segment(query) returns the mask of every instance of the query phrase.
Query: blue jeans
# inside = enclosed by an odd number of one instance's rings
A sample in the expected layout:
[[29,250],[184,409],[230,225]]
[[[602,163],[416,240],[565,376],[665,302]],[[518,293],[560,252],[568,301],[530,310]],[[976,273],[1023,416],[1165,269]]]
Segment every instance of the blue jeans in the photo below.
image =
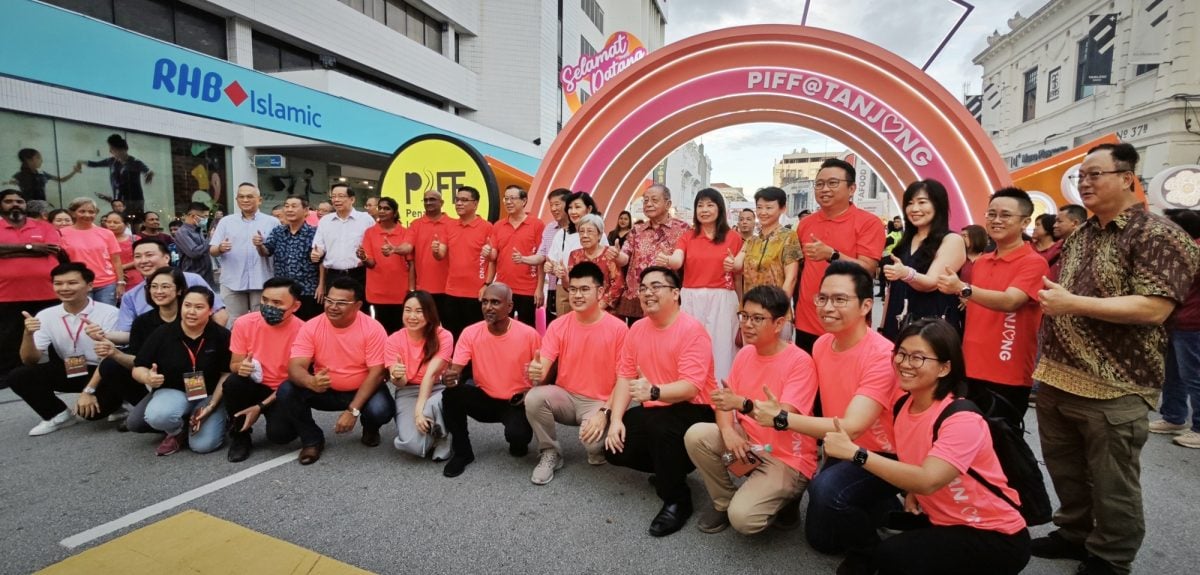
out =
[[1172,330],[1166,360],[1166,375],[1162,393],[1160,412],[1164,420],[1176,425],[1188,422],[1189,398],[1191,406],[1191,431],[1200,432],[1200,331],[1188,331]]
[[[174,435],[187,431],[192,411],[210,403],[211,397],[196,401],[189,401],[184,392],[174,389],[158,388],[139,407],[144,406],[141,418],[149,428]],[[224,409],[215,409],[202,423],[198,432],[188,437],[188,446],[194,453],[206,453],[217,450],[224,442],[228,418]]]
[[[337,391],[330,389],[322,393],[317,393],[307,388],[295,385],[288,380],[281,384],[276,393],[276,397],[283,415],[289,419],[294,429],[300,438],[302,446],[309,447],[325,444],[322,430],[315,422],[312,415],[312,409],[324,411],[345,411],[348,407],[358,391]],[[363,429],[376,431],[394,417],[395,411],[394,401],[385,384],[381,384],[362,408],[360,421]]]
[[116,295],[117,283],[113,283],[103,287],[92,288],[91,296],[94,301],[107,304],[115,307],[118,305]]
[[[901,509],[897,496],[900,490],[851,462],[831,459],[807,485],[809,501],[805,522],[806,539],[813,548],[822,553],[831,554],[843,553],[870,554],[880,541],[876,529],[888,511]],[[870,457],[880,457],[874,452]]]

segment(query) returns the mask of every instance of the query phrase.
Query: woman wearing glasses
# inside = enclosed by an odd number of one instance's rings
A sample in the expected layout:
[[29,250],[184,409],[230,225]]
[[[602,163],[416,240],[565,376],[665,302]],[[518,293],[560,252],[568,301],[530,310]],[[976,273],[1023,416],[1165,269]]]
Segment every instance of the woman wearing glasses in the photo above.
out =
[[600,242],[603,237],[603,220],[599,215],[589,213],[581,217],[575,225],[580,247],[570,252],[566,267],[560,266],[556,269],[561,285],[568,285],[568,272],[579,263],[586,261],[594,263],[600,268],[604,276],[604,281],[600,295],[602,309],[613,310],[624,289],[624,280],[619,264],[611,257],[605,245]]
[[[758,232],[743,245],[741,252],[736,255],[733,264],[733,271],[743,275],[743,294],[760,285],[772,285],[780,288],[791,297],[794,293],[803,250],[795,232],[783,228],[779,222],[786,206],[786,193],[778,187],[764,187],[754,194],[756,216],[760,225]],[[791,342],[793,327],[788,327],[781,331],[780,337]]]
[[948,195],[944,186],[933,178],[910,183],[903,195],[906,229],[884,268],[884,274],[889,283],[881,332],[890,340],[895,341],[901,329],[910,322],[920,318],[935,317],[943,319],[960,330],[962,323],[958,297],[941,293],[937,289],[938,277],[950,272],[957,273],[966,260],[966,248],[962,235],[950,233],[949,224],[950,212]]
[[[568,196],[565,201],[568,219],[568,226],[558,230],[553,238],[547,257],[547,271],[553,273],[561,279],[565,277],[569,266],[569,257],[573,251],[581,248],[577,225],[581,218],[589,214],[602,216],[592,196],[585,192],[576,192]],[[570,308],[565,290],[556,291],[556,300],[555,304],[557,315],[561,316],[569,312]],[[607,238],[602,233],[600,240],[603,245],[608,246]]]
[[981,573],[1004,575],[1020,573],[1030,559],[1030,538],[1025,521],[1014,504],[1018,493],[1010,487],[993,447],[988,423],[976,412],[957,410],[943,420],[934,439],[934,422],[966,392],[961,344],[955,328],[937,318],[913,321],[899,332],[893,362],[901,389],[909,393],[899,401],[900,408],[893,424],[897,460],[859,447],[840,427],[823,437],[826,456],[859,464],[862,469],[906,492],[904,509],[918,526],[882,541],[854,572],[890,574]]

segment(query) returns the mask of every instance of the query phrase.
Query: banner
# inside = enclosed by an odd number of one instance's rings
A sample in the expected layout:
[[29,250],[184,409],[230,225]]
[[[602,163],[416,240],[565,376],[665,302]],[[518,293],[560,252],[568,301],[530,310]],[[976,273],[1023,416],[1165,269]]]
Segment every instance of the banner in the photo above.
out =
[[1133,28],[1131,36],[1129,63],[1134,65],[1159,64],[1164,61],[1163,50],[1163,39],[1165,35],[1169,7],[1173,3],[1169,0],[1134,0],[1133,5]]
[[1117,14],[1108,14],[1102,17],[1093,15],[1089,16],[1091,26],[1086,39],[1086,52],[1083,85],[1112,85],[1112,72],[1113,56],[1116,38],[1115,34]]
[[633,34],[619,30],[610,36],[602,50],[594,54],[582,54],[577,64],[564,66],[560,73],[560,83],[569,108],[573,114],[582,106],[584,93],[591,95],[601,89],[603,85],[619,73],[643,58],[649,52]]

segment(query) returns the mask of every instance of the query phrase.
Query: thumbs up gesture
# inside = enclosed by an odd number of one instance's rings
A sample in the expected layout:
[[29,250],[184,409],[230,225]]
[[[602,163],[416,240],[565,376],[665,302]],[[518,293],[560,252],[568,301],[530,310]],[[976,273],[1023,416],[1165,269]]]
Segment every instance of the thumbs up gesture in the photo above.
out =
[[254,366],[253,353],[247,353],[238,365],[237,374],[242,377],[248,377],[254,372]]
[[727,249],[727,255],[723,262],[723,268],[726,273],[731,273],[735,271],[735,256],[731,250]]
[[1043,281],[1045,289],[1038,291],[1038,300],[1044,313],[1050,316],[1058,316],[1062,315],[1075,314],[1074,303],[1077,297],[1061,285],[1052,281],[1048,277],[1044,277]]
[[481,249],[481,257],[485,259],[492,259],[492,255],[494,250],[489,242],[484,245]]
[[824,444],[825,453],[829,456],[839,459],[847,460],[853,457],[858,448],[853,442],[845,431],[841,427],[839,418],[835,417],[833,420],[834,431],[825,433]]
[[889,255],[890,263],[884,265],[884,276],[889,281],[902,281],[908,274],[908,268],[894,255]]
[[26,332],[31,334],[41,329],[40,320],[33,316],[28,311],[22,311],[22,315],[24,318],[24,327]]
[[318,393],[323,393],[329,389],[331,381],[328,375],[328,368],[324,368],[314,374],[311,388]]
[[825,244],[813,234],[810,233],[809,242],[802,245],[806,260],[815,261],[826,261],[831,257],[834,251],[832,248]]
[[631,398],[636,401],[643,403],[650,401],[650,389],[652,386],[649,381],[639,375],[639,378],[635,379],[629,381],[629,386]]
[[539,352],[535,352],[534,357],[527,367],[527,373],[528,377],[535,386],[540,384],[544,376],[544,365]]
[[257,247],[261,247],[264,243],[264,239],[260,231],[257,231],[252,239],[252,244]]
[[222,253],[226,253],[232,250],[232,243],[229,238],[225,238],[219,245],[219,248]]
[[158,372],[156,363],[153,363],[150,369],[150,375],[147,384],[152,388],[157,388],[162,386],[165,379],[163,375]]
[[393,247],[388,240],[385,239],[384,243],[381,247],[381,251],[382,255],[386,257],[390,256],[393,252]]
[[942,293],[950,295],[958,295],[962,290],[965,284],[960,280],[955,271],[947,265],[939,276],[938,274],[937,289]]
[[754,401],[755,407],[751,414],[757,423],[765,427],[772,427],[775,418],[783,408],[776,397],[768,386],[764,384],[763,392],[766,399]]
[[85,326],[84,331],[90,338],[97,342],[105,339],[105,332],[101,326],[86,319],[83,320]]
[[511,256],[513,263],[520,264],[524,264],[524,259],[522,255],[518,249],[513,248]]
[[399,387],[407,384],[406,373],[406,367],[401,356],[397,356],[396,361],[390,368],[389,374],[394,384]]
[[319,263],[323,257],[325,251],[321,248],[314,245],[310,253],[310,258],[311,262],[315,263]]

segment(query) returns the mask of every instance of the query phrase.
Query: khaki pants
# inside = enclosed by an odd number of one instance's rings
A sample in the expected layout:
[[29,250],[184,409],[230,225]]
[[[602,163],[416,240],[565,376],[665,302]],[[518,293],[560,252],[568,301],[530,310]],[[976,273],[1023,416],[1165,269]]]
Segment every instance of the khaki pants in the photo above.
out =
[[787,503],[799,497],[807,486],[808,480],[796,470],[768,454],[756,454],[763,460],[762,464],[749,475],[740,487],[735,486],[730,475],[720,458],[727,451],[719,429],[715,423],[697,423],[688,430],[683,440],[689,456],[697,468],[712,499],[714,510],[727,511],[730,523],[734,529],[743,534],[755,534],[764,530],[778,511]]
[[[556,385],[541,385],[530,389],[526,394],[524,404],[527,417],[538,443],[538,451],[553,450],[561,454],[561,448],[556,436],[556,422],[566,425],[578,426],[604,406],[606,402],[571,393]],[[603,457],[603,441],[583,444],[591,458]]]

